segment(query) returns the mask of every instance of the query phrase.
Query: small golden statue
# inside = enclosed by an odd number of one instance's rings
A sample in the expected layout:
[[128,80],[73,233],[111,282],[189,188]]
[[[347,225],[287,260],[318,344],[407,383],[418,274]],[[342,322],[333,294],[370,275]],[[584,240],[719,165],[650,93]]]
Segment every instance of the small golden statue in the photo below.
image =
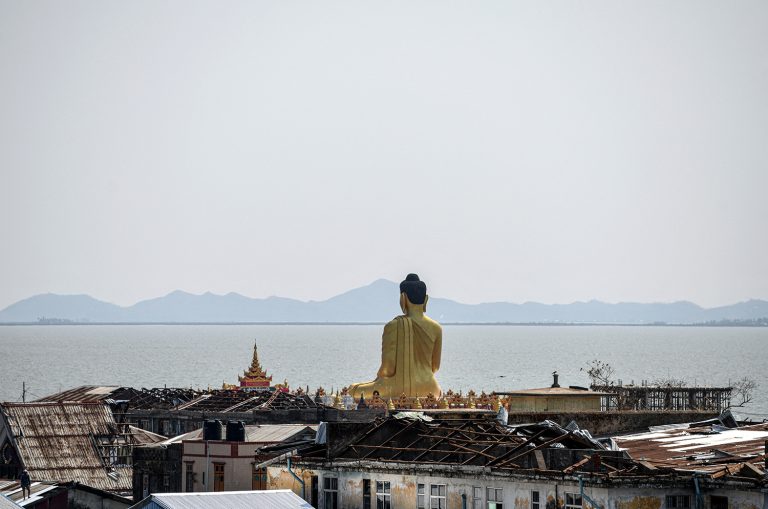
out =
[[385,325],[382,340],[382,361],[375,380],[351,385],[348,391],[356,397],[362,393],[369,395],[377,391],[385,398],[397,398],[402,394],[411,397],[433,393],[438,399],[442,392],[434,375],[440,368],[442,339],[442,329],[440,325],[425,314],[427,299],[426,286],[416,274],[409,274],[400,285],[400,306],[404,314],[397,317]]

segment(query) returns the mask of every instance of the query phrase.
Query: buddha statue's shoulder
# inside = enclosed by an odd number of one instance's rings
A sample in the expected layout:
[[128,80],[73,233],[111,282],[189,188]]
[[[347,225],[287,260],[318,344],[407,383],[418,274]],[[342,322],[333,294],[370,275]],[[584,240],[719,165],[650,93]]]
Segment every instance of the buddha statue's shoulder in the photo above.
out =
[[[418,319],[411,319],[433,336],[442,335],[442,328],[440,324],[426,315]],[[384,327],[385,333],[392,332],[396,332],[400,323],[409,318],[404,315],[399,315],[387,323]]]
[[424,314],[424,322],[431,332],[435,334],[442,334],[442,328],[439,323],[428,316]]

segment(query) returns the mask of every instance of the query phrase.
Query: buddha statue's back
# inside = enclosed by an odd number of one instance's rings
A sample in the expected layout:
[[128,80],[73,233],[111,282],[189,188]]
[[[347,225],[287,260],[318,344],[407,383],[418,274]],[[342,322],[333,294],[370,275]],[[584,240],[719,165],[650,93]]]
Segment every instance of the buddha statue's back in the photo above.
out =
[[404,314],[397,317],[385,325],[382,337],[381,365],[374,381],[350,385],[349,392],[355,397],[363,396],[370,397],[376,390],[384,398],[397,398],[404,394],[409,397],[424,397],[430,394],[436,397],[441,397],[441,389],[433,374],[440,368],[442,341],[442,328],[438,323],[425,315],[427,299],[426,286],[415,274],[410,274],[400,285],[400,304]]

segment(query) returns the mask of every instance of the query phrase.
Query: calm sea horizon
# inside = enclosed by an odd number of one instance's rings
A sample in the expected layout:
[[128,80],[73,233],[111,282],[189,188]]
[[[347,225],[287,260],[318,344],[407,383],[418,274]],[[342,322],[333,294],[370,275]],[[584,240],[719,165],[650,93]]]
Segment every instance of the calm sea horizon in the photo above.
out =
[[[171,387],[218,388],[225,382],[235,384],[238,375],[250,364],[254,342],[258,345],[260,361],[276,383],[287,380],[291,387],[336,389],[373,378],[380,363],[381,324],[155,324],[89,325],[26,325],[0,326],[0,401],[21,401],[22,383],[26,385],[28,401],[80,385],[111,385],[139,387]],[[764,368],[768,353],[768,327],[744,327],[541,325],[461,325],[445,325],[441,368],[436,376],[443,390],[489,392],[550,386],[553,370],[559,372],[561,385],[587,386],[586,365],[595,358],[608,363],[615,369],[615,377],[625,384],[674,378],[696,386],[725,386],[746,376],[759,383],[752,402],[736,412],[742,417],[759,421],[768,417],[768,377]]]

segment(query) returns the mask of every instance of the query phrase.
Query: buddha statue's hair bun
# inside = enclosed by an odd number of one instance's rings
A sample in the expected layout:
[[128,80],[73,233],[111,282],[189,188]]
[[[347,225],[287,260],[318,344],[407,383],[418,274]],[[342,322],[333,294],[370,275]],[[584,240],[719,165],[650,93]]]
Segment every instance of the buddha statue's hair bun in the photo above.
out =
[[414,304],[424,304],[426,300],[426,284],[419,279],[418,275],[414,273],[411,273],[407,275],[405,280],[400,283],[400,292],[405,293],[409,301]]

